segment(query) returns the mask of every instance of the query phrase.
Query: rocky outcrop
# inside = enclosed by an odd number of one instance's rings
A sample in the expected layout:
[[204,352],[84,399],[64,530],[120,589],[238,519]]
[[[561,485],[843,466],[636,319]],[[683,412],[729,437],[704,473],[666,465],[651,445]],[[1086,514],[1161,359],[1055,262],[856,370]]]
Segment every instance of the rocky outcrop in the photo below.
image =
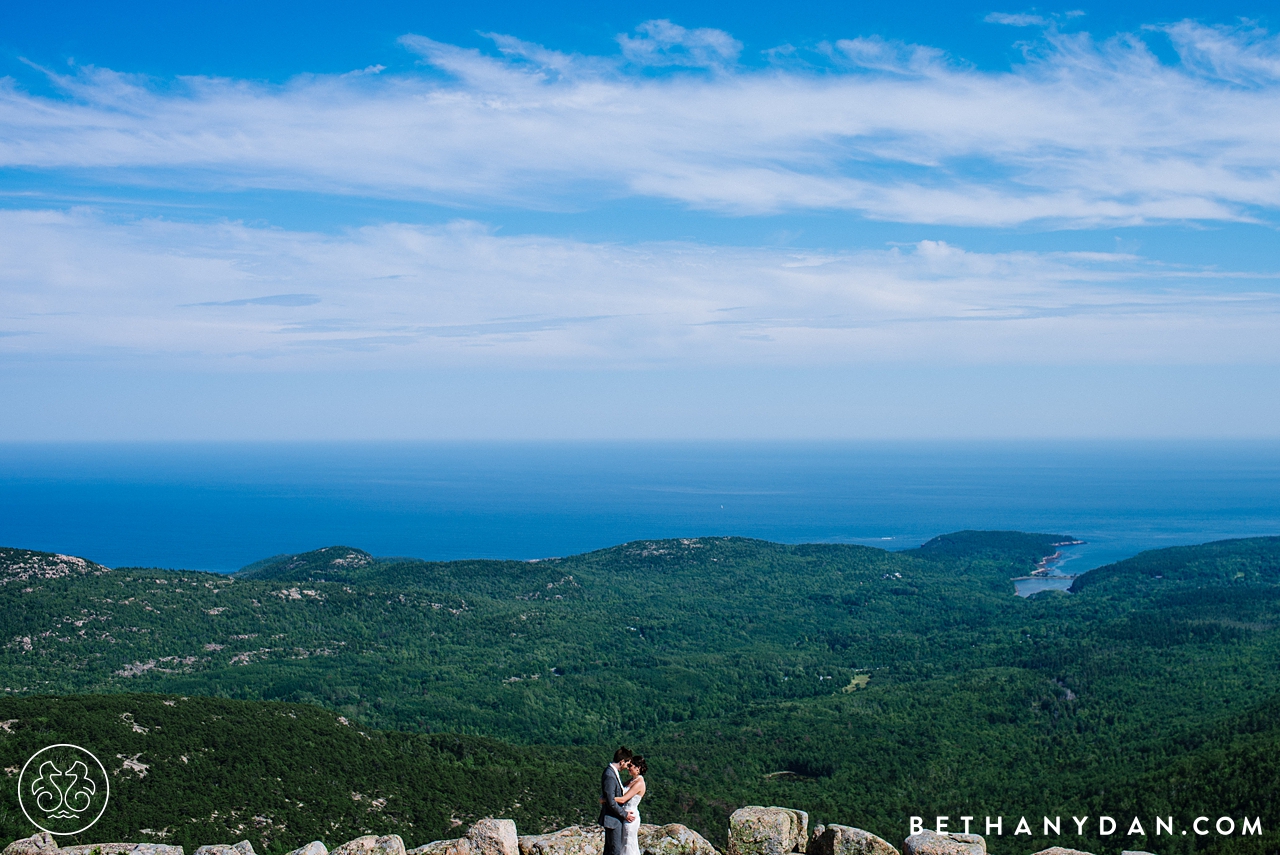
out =
[[455,840],[436,841],[411,850],[408,855],[520,855],[520,841],[517,835],[516,826],[513,820],[488,818],[479,821],[470,827],[463,837]]
[[655,825],[641,824],[637,836],[641,855],[717,855],[716,850],[708,841],[696,832],[680,824]]
[[909,836],[904,843],[903,855],[986,855],[985,839],[981,835],[957,833],[941,833],[925,830]]
[[0,547],[0,586],[9,582],[23,582],[53,580],[72,576],[101,575],[112,571],[108,568],[75,556]]
[[[184,847],[150,843],[113,843],[81,844],[59,848],[52,834],[42,833],[14,841],[3,850],[3,855],[184,855]],[[251,847],[247,853],[237,852],[236,855],[254,855]]]
[[407,851],[409,855],[449,855],[456,852],[460,841],[453,839],[449,840],[435,841]]
[[243,840],[233,845],[223,844],[204,845],[196,849],[194,855],[256,855],[251,843],[247,840]]
[[[861,829],[836,824],[816,826],[811,840],[806,840],[809,816],[806,812],[782,807],[745,806],[730,816],[728,855],[792,855],[800,852],[809,855],[986,855],[986,843],[981,835],[922,831],[907,838],[901,853],[884,839]],[[604,855],[604,829],[597,825],[573,826],[546,834],[519,836],[513,820],[488,818],[474,823],[460,839],[435,841],[408,851],[399,835],[364,835],[330,850],[319,840],[293,850],[287,855]],[[10,842],[0,855],[184,855],[183,847],[149,843],[102,843],[59,847],[53,835],[42,833]],[[720,855],[703,836],[681,824],[642,824],[637,835],[641,855]],[[200,846],[192,855],[257,855],[250,841]],[[1056,846],[1041,850],[1033,855],[1093,855],[1085,851]],[[1126,850],[1121,855],[1152,855],[1145,851]]]
[[774,807],[748,806],[735,811],[730,818],[728,850],[729,855],[787,855],[792,852],[804,852],[807,844],[808,830],[808,816],[806,812],[788,808]]
[[3,851],[3,855],[42,855],[42,853],[51,853],[59,849],[53,835],[46,832],[42,832],[30,837],[16,840],[9,844]]
[[[184,855],[184,847],[164,844],[111,842],[58,847],[52,835],[43,833],[15,841],[4,849],[2,855]],[[256,855],[254,848],[247,839],[235,844],[215,844],[202,846],[195,850],[194,855]],[[292,851],[287,855],[330,855],[322,842],[317,841]],[[402,842],[398,853],[387,849],[361,848],[358,852],[373,855],[404,855]],[[386,838],[370,838],[376,841]]]
[[[604,829],[598,825],[573,826],[546,834],[522,836],[518,838],[519,855],[602,855],[604,844]],[[438,855],[438,853],[423,853],[423,855]]]
[[469,842],[471,847],[471,855],[519,855],[519,845],[516,824],[512,819],[481,819],[471,827],[463,839]]
[[64,847],[57,850],[57,855],[184,855],[184,851],[182,846],[148,843],[102,843],[100,844],[86,844]]
[[[489,819],[478,820],[460,839],[436,841],[407,851],[399,835],[363,836],[338,846],[330,852],[321,841],[315,841],[291,851],[287,855],[603,855],[604,831],[600,826],[573,826],[548,834],[518,837],[515,822],[510,819]],[[183,847],[144,843],[116,843],[88,844],[59,848],[53,835],[42,833],[10,843],[1,855],[183,855]],[[643,824],[637,832],[641,855],[718,855],[713,846],[699,834],[680,824],[657,825]],[[247,840],[234,844],[212,844],[199,847],[193,855],[256,855],[251,843]]]
[[798,809],[782,808],[780,809],[788,811],[793,815],[793,824],[796,834],[796,838],[793,847],[793,851],[804,853],[806,852],[809,835],[809,816],[807,812]]
[[808,855],[900,855],[897,849],[881,838],[868,832],[854,827],[833,824],[828,826],[819,826],[815,828]]
[[286,855],[329,855],[328,850],[322,841],[314,841],[291,851]]
[[[604,829],[597,825],[585,826],[574,826],[547,834],[520,836],[518,855],[602,855],[604,843]],[[641,855],[718,855],[713,846],[698,833],[680,824],[641,824],[637,836]],[[449,853],[432,852],[421,855],[453,855]]]
[[406,850],[402,838],[397,834],[382,836],[366,835],[341,845],[331,850],[330,855],[406,855]]

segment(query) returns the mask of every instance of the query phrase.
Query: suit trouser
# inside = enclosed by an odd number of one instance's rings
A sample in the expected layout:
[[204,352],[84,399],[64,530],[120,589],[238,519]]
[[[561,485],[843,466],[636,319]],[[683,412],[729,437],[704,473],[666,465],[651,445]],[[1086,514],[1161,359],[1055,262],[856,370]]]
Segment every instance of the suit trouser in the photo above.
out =
[[624,848],[624,825],[615,820],[613,824],[605,824],[604,827],[605,838],[603,855],[621,855]]

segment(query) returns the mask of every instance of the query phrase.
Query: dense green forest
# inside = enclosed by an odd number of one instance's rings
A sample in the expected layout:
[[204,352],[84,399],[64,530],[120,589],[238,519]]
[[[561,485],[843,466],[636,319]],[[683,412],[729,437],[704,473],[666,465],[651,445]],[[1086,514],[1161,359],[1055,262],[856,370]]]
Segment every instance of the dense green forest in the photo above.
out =
[[[489,814],[513,816],[527,832],[590,817],[598,766],[619,741],[652,757],[646,820],[683,822],[722,844],[728,812],[747,803],[785,804],[901,842],[909,815],[1003,815],[1006,833],[987,842],[994,853],[1028,853],[1055,843],[1100,852],[1277,851],[1277,749],[1280,745],[1280,537],[1148,552],[1079,578],[1072,592],[1014,598],[1011,577],[1025,574],[1066,536],[964,531],[900,553],[843,545],[782,545],[731,537],[641,542],[564,559],[524,562],[379,560],[346,546],[261,561],[234,575],[61,564],[65,572],[34,572],[54,559],[20,551],[2,553],[1,718],[18,720],[0,739],[6,765],[52,734],[81,733],[123,757],[151,758],[192,807],[167,815],[141,797],[113,807],[119,832],[168,829],[172,839],[198,844],[236,828],[274,849],[395,827],[412,843],[460,832],[456,823]],[[1172,816],[1180,832],[1198,815],[1262,818],[1263,837],[1126,836],[1133,815],[1154,835],[1154,816]],[[1110,837],[1040,837],[1040,816],[1116,816],[1124,827]],[[204,745],[224,785],[203,790],[194,765],[171,761]],[[144,735],[116,725],[146,709],[158,727]],[[126,787],[160,787],[159,772],[142,779],[119,770]],[[1011,836],[1022,814],[1037,831],[1032,839]],[[24,832],[12,808],[0,817],[15,835]],[[115,697],[34,698],[74,693],[115,693]],[[172,706],[135,693],[169,693]]]
[[[67,742],[90,747],[113,774],[110,806],[99,823],[75,841],[137,840],[181,844],[190,852],[203,843],[251,839],[260,850],[284,851],[318,838],[332,846],[363,833],[399,833],[411,846],[455,835],[473,821],[490,813],[516,819],[526,834],[587,820],[594,790],[581,749],[541,747],[535,751],[477,737],[371,731],[315,706],[188,697],[125,694],[0,699],[0,721],[10,722],[0,742],[3,765],[12,769],[45,745]],[[0,817],[9,839],[31,832],[10,793]]]

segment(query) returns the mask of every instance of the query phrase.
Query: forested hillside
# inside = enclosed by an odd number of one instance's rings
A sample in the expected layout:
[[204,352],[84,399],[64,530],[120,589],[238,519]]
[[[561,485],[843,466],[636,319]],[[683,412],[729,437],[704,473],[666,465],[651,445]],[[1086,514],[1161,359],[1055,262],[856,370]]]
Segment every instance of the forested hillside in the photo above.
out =
[[974,560],[837,545],[790,546],[730,538],[635,543],[575,557],[536,562],[376,560],[358,550],[338,547],[262,563],[237,576],[127,568],[5,584],[0,590],[6,645],[0,657],[1,684],[16,692],[163,691],[318,703],[378,727],[485,734],[517,741],[600,742],[640,729],[731,712],[762,700],[822,696],[851,683],[857,673],[875,673],[876,682],[909,680],[955,659],[957,639],[1008,617],[1012,576],[1027,571],[1057,538],[1044,535],[1031,551],[1020,534],[1013,549]]
[[[345,546],[260,562],[233,577],[161,570],[115,569],[16,551],[4,555],[2,680],[8,695],[162,691],[191,698],[174,706],[129,696],[100,700],[102,721],[121,720],[113,704],[148,705],[158,715],[209,715],[200,696],[299,701],[331,709],[304,715],[310,726],[353,736],[331,724],[342,714],[369,735],[333,751],[344,756],[385,750],[402,765],[356,764],[323,793],[379,791],[389,802],[378,810],[333,814],[335,836],[394,820],[430,837],[448,832],[443,819],[507,812],[529,829],[591,815],[595,766],[621,741],[653,757],[647,818],[685,823],[722,842],[728,812],[746,803],[784,803],[900,841],[909,815],[1080,815],[1173,815],[1181,829],[1199,814],[1261,817],[1273,850],[1280,821],[1274,771],[1280,721],[1280,538],[1263,538],[1148,553],[1081,577],[1074,592],[1015,598],[1010,577],[1023,574],[1067,536],[968,532],[949,535],[906,553],[836,545],[787,546],[728,537],[634,543],[586,555],[536,562],[431,562],[377,559]],[[1128,849],[1262,852],[1258,838],[1205,837],[1014,840],[1008,834],[988,841],[994,853],[1030,852],[1057,843],[1104,853]],[[521,781],[543,768],[546,791],[496,800],[417,765],[462,763]],[[296,845],[308,821],[264,789],[244,804],[210,803],[270,818],[280,845]],[[285,707],[269,704],[236,708],[250,739]],[[329,756],[299,747],[313,738],[285,729],[276,737],[280,758]],[[146,756],[158,741],[139,738],[113,754]],[[525,745],[451,739],[440,732],[469,733]],[[445,744],[467,744],[471,760],[451,759]],[[439,778],[436,802],[418,792],[423,780]],[[32,710],[0,713],[27,725]],[[161,818],[119,820],[152,829]],[[50,733],[74,719],[49,717]]]
[[[12,770],[45,745],[67,742],[90,747],[113,775],[110,807],[96,827],[75,839],[81,842],[135,840],[181,844],[190,852],[203,843],[251,839],[260,851],[285,851],[315,838],[337,844],[364,833],[399,833],[411,846],[458,834],[466,823],[490,814],[514,818],[528,833],[594,819],[592,803],[597,772],[586,765],[581,749],[540,748],[534,751],[476,737],[378,732],[313,706],[189,697],[123,694],[1,699],[0,763]],[[31,833],[8,789],[0,823],[7,840]]]

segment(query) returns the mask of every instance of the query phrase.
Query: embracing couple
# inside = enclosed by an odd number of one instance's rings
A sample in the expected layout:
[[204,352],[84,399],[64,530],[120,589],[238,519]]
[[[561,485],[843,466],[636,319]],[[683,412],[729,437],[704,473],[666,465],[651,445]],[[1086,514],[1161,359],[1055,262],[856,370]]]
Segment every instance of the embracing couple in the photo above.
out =
[[[598,821],[605,829],[604,855],[640,855],[638,833],[640,825],[639,806],[646,789],[643,775],[647,770],[647,764],[643,756],[634,755],[627,748],[619,748],[614,755],[613,761],[604,771],[601,784],[601,809]],[[624,787],[621,775],[622,770],[629,774],[628,784]]]

